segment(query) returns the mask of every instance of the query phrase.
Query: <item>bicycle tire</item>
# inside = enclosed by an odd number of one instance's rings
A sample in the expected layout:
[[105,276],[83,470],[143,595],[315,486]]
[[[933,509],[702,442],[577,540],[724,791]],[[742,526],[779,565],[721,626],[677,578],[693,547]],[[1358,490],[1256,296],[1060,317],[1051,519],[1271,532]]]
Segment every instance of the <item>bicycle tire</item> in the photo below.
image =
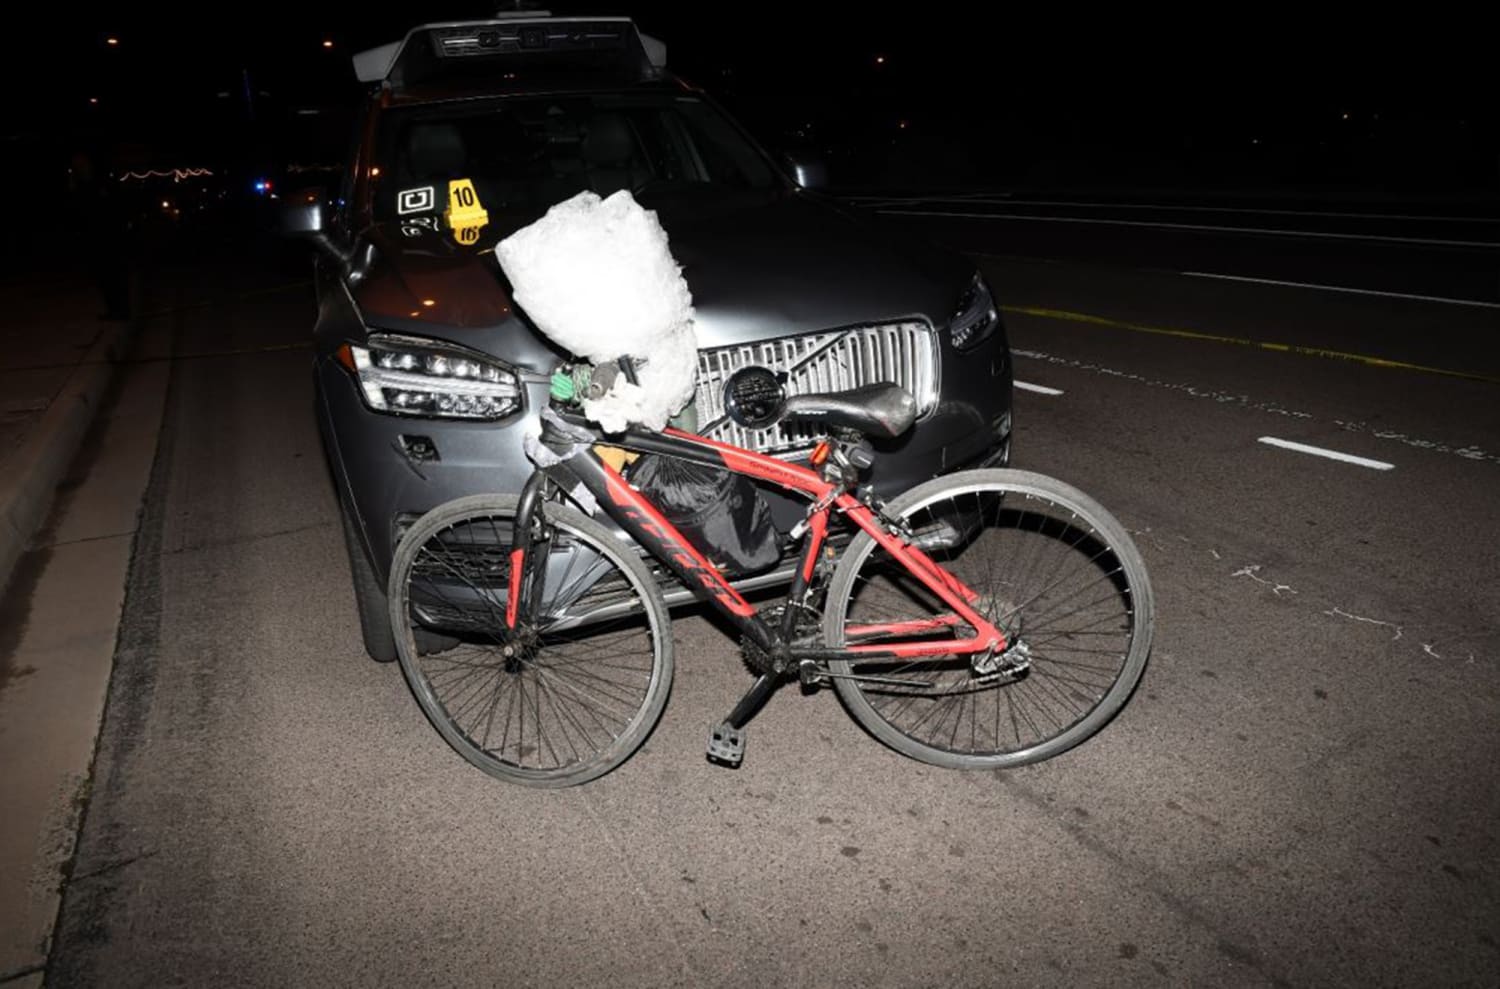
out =
[[[951,656],[912,661],[830,662],[833,674],[873,673],[901,678],[950,677],[945,686],[903,688],[835,677],[834,686],[849,713],[876,738],[902,754],[933,765],[962,769],[1008,768],[1037,762],[1062,753],[1094,735],[1124,707],[1144,672],[1154,631],[1154,596],[1142,557],[1123,526],[1093,499],[1056,478],[1012,469],[984,469],[955,473],[923,483],[889,503],[885,514],[919,526],[949,524],[962,538],[957,550],[929,552],[982,596],[980,611],[1026,651],[1008,654],[1026,662],[1014,675],[978,674],[967,657]],[[909,617],[924,599],[932,613],[948,610],[908,572],[885,559],[875,540],[863,531],[849,544],[829,586],[824,617],[825,644],[834,649],[844,646],[852,607],[861,611],[860,623]],[[1034,563],[1044,576],[1033,585],[1020,586]],[[1117,652],[1118,668],[1105,669],[1100,658]],[[1122,609],[1120,616],[1110,616],[1111,601]],[[980,694],[990,695],[980,711]]]
[[[395,554],[388,590],[391,624],[403,673],[424,714],[449,745],[473,765],[497,779],[537,787],[573,786],[602,776],[629,758],[649,735],[664,710],[674,673],[670,619],[660,592],[642,561],[603,526],[572,508],[548,502],[542,509],[551,538],[533,546],[542,580],[540,618],[534,643],[507,637],[503,621],[516,497],[480,494],[451,501],[423,515],[404,535]],[[432,625],[460,639],[454,650],[425,655],[418,651],[416,631]],[[616,615],[592,623],[565,627],[590,615]],[[499,743],[493,743],[497,717],[503,718]]]

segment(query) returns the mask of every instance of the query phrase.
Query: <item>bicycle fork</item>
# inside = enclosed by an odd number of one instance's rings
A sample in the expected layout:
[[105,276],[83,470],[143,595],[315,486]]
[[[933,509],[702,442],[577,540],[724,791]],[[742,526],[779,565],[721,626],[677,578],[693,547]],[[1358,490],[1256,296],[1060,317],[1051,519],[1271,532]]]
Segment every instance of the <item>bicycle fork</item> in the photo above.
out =
[[518,503],[512,549],[510,553],[505,618],[507,631],[512,635],[532,621],[540,610],[545,574],[535,573],[530,565],[534,558],[546,559],[546,534],[538,541],[538,525],[542,491],[549,478],[543,470],[534,471],[524,486]]

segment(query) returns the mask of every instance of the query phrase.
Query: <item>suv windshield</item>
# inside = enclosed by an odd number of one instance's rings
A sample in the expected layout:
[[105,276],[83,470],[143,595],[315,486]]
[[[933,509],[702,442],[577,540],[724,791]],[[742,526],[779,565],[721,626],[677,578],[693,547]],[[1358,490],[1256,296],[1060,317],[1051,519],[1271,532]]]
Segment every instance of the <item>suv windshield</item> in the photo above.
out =
[[[621,95],[573,95],[400,107],[384,112],[377,140],[378,183],[375,188],[375,216],[382,221],[421,212],[440,213],[446,204],[446,181],[470,178],[481,201],[488,209],[537,212],[587,189],[605,197],[623,188],[637,192],[666,186],[687,191],[699,186],[739,190],[772,188],[780,182],[761,154],[712,106],[695,97],[662,93]],[[415,194],[432,187],[436,195]]]

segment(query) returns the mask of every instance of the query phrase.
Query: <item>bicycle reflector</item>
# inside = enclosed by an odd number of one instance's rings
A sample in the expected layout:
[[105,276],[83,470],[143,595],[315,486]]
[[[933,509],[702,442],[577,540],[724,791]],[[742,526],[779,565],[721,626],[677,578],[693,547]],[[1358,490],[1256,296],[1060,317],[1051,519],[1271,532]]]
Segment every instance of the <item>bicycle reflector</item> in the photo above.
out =
[[782,380],[777,374],[764,367],[751,365],[740,369],[729,377],[724,386],[724,408],[731,419],[740,425],[749,428],[764,428],[779,420],[784,408],[786,397]]

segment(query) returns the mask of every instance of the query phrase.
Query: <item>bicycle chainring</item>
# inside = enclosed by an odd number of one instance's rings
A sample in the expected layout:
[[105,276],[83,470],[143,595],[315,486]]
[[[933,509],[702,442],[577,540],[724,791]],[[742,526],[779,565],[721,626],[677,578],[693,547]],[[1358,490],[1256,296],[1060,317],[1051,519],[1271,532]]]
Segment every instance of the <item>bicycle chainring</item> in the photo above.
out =
[[[786,607],[797,607],[799,615],[793,630],[792,643],[802,645],[816,644],[820,633],[820,614],[815,608],[783,603],[761,609],[760,616],[768,627],[779,630]],[[748,667],[757,674],[787,673],[786,669],[778,671],[773,657],[747,636],[742,636],[740,643],[742,656]]]

